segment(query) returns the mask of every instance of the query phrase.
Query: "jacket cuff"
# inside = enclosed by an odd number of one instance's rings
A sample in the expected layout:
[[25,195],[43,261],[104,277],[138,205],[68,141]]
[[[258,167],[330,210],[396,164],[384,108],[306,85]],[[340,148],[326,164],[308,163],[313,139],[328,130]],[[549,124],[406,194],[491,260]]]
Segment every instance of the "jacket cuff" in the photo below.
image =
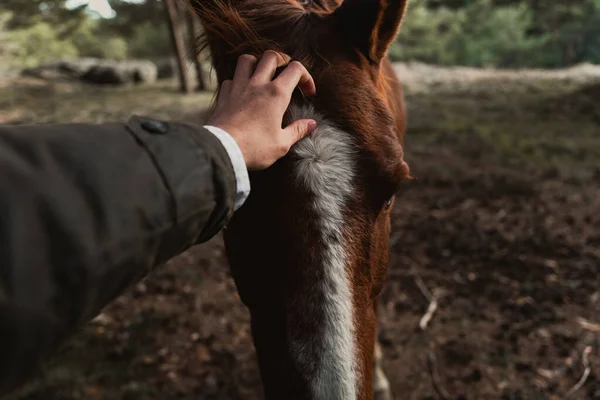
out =
[[227,152],[232,163],[236,179],[236,193],[235,210],[239,209],[243,204],[249,195],[250,191],[250,181],[246,163],[240,148],[235,140],[229,133],[218,127],[206,125],[207,126],[203,126],[218,138]]

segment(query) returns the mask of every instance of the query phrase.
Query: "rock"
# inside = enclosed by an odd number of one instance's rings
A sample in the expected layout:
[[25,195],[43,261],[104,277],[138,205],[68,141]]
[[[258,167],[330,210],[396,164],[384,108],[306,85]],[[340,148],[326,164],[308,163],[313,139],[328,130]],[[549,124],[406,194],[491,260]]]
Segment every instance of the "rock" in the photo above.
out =
[[[157,77],[159,80],[176,78],[176,74],[177,67],[175,59],[171,58],[166,58],[168,59],[163,59],[156,62],[157,68]],[[191,69],[191,64],[190,67]]]
[[28,68],[21,71],[21,75],[35,77],[49,80],[68,79],[77,79],[80,75],[84,73],[93,66],[98,64],[101,60],[93,58],[61,58],[63,59],[52,60],[41,64],[37,67],[33,68]]
[[133,70],[133,79],[134,83],[140,83],[147,84],[156,82],[158,78],[158,73],[157,68],[155,64],[149,61],[138,61],[132,66]]
[[113,61],[90,58],[66,58],[51,61],[41,64],[37,67],[22,70],[20,75],[36,77],[48,80],[80,80],[87,83],[103,85],[120,85],[132,83],[139,84],[146,84],[156,82],[158,75],[158,71],[157,67],[153,62],[145,60]]
[[[161,80],[174,79],[178,76],[176,59],[172,58],[163,59],[156,62],[157,70],[157,79]],[[212,68],[210,63],[204,61],[202,68],[207,81],[207,86],[206,90],[212,91],[216,89],[218,85],[216,75]],[[196,82],[196,70],[194,65],[191,61],[187,63],[186,68],[192,81]]]
[[158,74],[156,65],[149,61],[127,61],[123,62],[106,62],[102,64],[93,66],[79,77],[83,82],[102,85],[121,85],[130,83],[141,84],[147,84],[156,82]]
[[126,72],[116,67],[104,66],[92,66],[87,72],[83,74],[80,78],[83,82],[96,84],[117,85],[121,85],[132,81]]

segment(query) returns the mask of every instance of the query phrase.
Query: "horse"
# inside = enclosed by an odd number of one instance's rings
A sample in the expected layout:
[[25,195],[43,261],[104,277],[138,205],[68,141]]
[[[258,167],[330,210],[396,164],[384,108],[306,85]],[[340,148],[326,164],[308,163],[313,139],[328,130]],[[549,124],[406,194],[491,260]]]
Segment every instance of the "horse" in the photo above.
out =
[[199,0],[189,0],[204,29],[203,44],[209,48],[218,82],[232,79],[239,56],[250,54],[259,58],[267,50],[285,54],[306,67],[316,81],[317,95],[309,98],[297,89],[284,118],[285,125],[298,118],[312,118],[319,125],[311,135],[294,145],[286,156],[265,171],[250,173],[251,192],[246,202],[234,215],[224,231],[226,253],[238,294],[250,313],[252,337],[258,360],[265,398],[326,400],[391,399],[390,386],[381,368],[381,350],[376,338],[378,299],[386,278],[390,229],[390,213],[401,184],[410,178],[408,165],[404,162],[402,143],[406,125],[406,113],[401,85],[387,56],[388,49],[396,37],[407,6],[407,0]]

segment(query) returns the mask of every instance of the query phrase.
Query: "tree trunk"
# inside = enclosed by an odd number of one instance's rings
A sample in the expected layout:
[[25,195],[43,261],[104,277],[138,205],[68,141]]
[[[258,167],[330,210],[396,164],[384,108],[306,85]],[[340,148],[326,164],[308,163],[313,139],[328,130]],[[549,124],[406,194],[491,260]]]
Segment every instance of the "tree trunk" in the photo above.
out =
[[197,24],[195,19],[195,15],[191,11],[185,10],[187,18],[187,24],[189,39],[190,49],[193,56],[197,79],[197,91],[203,91],[208,89],[207,78],[202,67],[202,63],[204,60],[204,58],[200,52],[196,45],[196,39]]
[[180,15],[178,12],[175,0],[164,0],[165,7],[167,12],[167,19],[173,47],[175,51],[178,67],[180,82],[180,90],[185,93],[191,93],[193,89],[189,75],[186,68],[185,45],[184,36],[182,30],[182,25],[180,22]]

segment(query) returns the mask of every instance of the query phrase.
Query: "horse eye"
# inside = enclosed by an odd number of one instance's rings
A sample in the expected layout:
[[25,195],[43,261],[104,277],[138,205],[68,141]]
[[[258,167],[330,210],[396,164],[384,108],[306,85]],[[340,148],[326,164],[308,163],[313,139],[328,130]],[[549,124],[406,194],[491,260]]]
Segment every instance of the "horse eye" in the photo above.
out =
[[391,197],[386,203],[386,208],[389,208],[391,205],[393,201],[395,196]]

